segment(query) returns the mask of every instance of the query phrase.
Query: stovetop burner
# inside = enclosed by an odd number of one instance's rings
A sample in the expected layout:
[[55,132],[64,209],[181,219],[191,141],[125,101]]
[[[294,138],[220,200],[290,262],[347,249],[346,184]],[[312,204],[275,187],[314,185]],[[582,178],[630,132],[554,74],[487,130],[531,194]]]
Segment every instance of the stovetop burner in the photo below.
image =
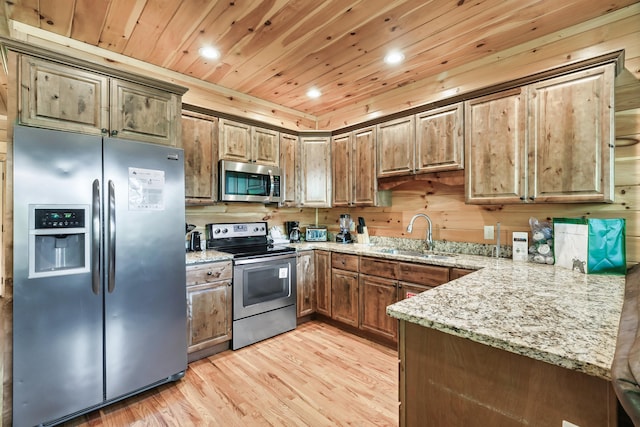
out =
[[233,254],[235,258],[248,258],[279,255],[280,254],[295,253],[295,249],[290,247],[269,245],[267,237],[267,222],[258,222],[256,223],[228,223],[206,224],[207,249],[212,249],[223,252]]

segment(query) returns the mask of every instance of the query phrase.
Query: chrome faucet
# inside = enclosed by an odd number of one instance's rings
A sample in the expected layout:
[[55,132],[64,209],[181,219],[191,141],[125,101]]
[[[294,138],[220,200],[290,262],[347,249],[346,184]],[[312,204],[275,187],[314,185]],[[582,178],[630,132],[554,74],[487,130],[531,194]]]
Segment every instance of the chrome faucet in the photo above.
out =
[[411,219],[409,224],[407,228],[407,233],[412,233],[413,226],[414,222],[418,217],[422,217],[426,219],[428,223],[428,228],[426,238],[427,250],[433,250],[432,229],[432,222],[428,215],[421,213],[419,213],[414,215]]

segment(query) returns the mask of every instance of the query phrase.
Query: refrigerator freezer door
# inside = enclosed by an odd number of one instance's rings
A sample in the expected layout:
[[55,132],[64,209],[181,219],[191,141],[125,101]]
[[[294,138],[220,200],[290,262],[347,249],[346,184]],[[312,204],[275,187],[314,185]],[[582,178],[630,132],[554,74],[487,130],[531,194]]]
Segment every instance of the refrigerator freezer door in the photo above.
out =
[[104,162],[105,252],[114,254],[116,259],[106,260],[107,286],[105,293],[105,325],[106,399],[111,400],[158,382],[185,370],[187,365],[185,264],[184,245],[184,161],[181,149],[107,138],[104,142]]
[[[103,399],[103,340],[102,295],[93,292],[90,272],[28,279],[29,204],[72,204],[92,207],[92,181],[101,179],[101,138],[64,132],[14,126],[14,284],[13,309],[14,315],[13,346],[13,425],[18,426],[31,426],[50,421],[101,403]],[[92,230],[91,237],[97,237]]]

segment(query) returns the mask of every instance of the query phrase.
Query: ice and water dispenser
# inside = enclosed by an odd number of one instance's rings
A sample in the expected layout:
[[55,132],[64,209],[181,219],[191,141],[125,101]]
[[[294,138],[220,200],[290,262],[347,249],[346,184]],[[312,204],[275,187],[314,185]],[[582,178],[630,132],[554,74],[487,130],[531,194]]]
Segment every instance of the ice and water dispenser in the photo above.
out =
[[89,207],[82,205],[29,205],[29,278],[57,276],[89,272],[90,268],[90,230]]

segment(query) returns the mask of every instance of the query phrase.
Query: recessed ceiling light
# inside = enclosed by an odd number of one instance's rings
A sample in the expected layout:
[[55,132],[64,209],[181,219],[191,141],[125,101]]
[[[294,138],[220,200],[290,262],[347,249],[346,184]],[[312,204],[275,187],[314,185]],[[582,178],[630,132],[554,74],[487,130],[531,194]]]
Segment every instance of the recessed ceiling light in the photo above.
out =
[[315,88],[312,88],[307,91],[307,96],[310,98],[314,98],[312,99],[319,98],[321,95],[321,93],[319,89]]
[[215,48],[210,46],[206,46],[199,49],[199,54],[203,57],[207,59],[216,59],[220,58],[220,52]]
[[404,54],[399,51],[391,51],[386,55],[384,59],[385,63],[386,63],[391,65],[401,63],[405,58]]

